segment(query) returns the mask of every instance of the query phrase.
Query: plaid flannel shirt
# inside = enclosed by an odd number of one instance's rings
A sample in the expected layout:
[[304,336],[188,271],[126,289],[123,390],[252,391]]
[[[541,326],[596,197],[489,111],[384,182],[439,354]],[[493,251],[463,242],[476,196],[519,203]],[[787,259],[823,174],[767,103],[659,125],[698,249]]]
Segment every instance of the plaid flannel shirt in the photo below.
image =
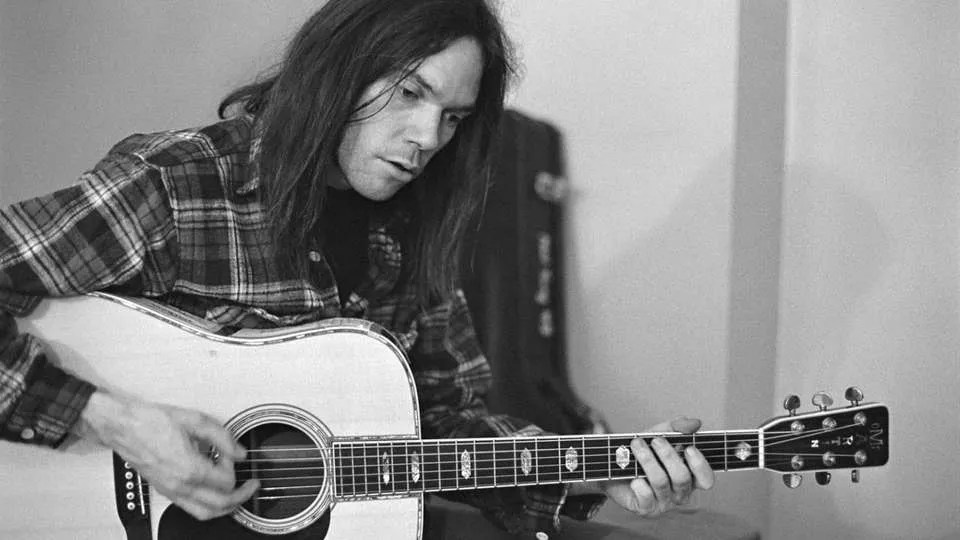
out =
[[[18,203],[0,211],[0,438],[55,447],[63,441],[95,388],[48,362],[36,338],[17,332],[14,315],[26,314],[44,297],[73,295],[101,289],[153,298],[223,325],[290,325],[337,316],[364,318],[382,325],[397,336],[408,352],[420,398],[423,437],[469,437],[534,435],[542,433],[536,426],[508,416],[488,414],[482,401],[491,381],[490,367],[479,348],[463,293],[443,304],[418,307],[411,285],[400,281],[402,256],[398,233],[406,223],[403,214],[386,203],[371,219],[368,238],[368,270],[355,291],[342,306],[332,272],[319,246],[304,246],[313,265],[309,281],[285,273],[272,254],[255,164],[259,145],[251,117],[240,117],[199,129],[133,135],[117,144],[93,169],[83,174],[75,185],[46,196]],[[601,504],[602,498],[567,498],[563,486],[485,490],[460,494],[460,498],[483,509],[495,521],[512,532],[556,529],[561,510],[583,520]]]

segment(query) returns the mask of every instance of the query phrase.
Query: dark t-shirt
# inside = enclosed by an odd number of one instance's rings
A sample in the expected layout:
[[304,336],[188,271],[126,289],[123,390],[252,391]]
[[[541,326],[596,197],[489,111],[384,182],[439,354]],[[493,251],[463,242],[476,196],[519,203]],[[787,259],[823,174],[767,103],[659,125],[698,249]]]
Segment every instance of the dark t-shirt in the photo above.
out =
[[322,218],[321,245],[327,260],[331,267],[337,284],[341,305],[345,304],[351,293],[359,284],[365,272],[368,260],[367,253],[367,243],[370,211],[375,203],[351,190],[328,189]]

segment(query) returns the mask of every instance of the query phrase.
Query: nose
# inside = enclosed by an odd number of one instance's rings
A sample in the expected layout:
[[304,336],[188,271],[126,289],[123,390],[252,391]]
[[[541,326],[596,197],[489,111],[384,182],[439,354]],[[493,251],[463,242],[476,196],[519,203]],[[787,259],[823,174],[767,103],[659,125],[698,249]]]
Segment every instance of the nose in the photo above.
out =
[[411,114],[410,121],[406,130],[407,139],[417,145],[421,151],[429,151],[436,150],[440,144],[440,124],[442,115],[441,111],[436,111],[431,108],[424,108]]

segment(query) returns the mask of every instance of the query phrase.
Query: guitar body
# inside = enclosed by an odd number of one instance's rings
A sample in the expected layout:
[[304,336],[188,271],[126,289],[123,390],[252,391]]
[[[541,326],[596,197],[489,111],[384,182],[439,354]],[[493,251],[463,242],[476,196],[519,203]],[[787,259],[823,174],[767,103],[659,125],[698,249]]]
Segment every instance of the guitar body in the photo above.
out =
[[[223,421],[235,436],[257,427],[286,426],[321,454],[324,471],[332,470],[332,442],[339,438],[361,439],[367,437],[415,440],[420,436],[415,386],[404,353],[387,334],[371,323],[348,319],[337,319],[289,329],[240,331],[230,336],[217,335],[200,320],[190,320],[165,307],[104,294],[44,302],[29,319],[20,320],[21,330],[39,336],[58,364],[103,388],[131,394],[144,399],[203,411]],[[334,501],[335,477],[324,475],[303,507],[259,520],[251,528],[228,516],[197,529],[160,494],[141,484],[137,475],[126,479],[122,464],[107,448],[73,439],[56,451],[0,441],[0,539],[64,539],[187,538],[193,533],[203,537],[262,537],[346,539],[371,538],[414,539],[421,537],[423,502],[420,495],[365,501]]]

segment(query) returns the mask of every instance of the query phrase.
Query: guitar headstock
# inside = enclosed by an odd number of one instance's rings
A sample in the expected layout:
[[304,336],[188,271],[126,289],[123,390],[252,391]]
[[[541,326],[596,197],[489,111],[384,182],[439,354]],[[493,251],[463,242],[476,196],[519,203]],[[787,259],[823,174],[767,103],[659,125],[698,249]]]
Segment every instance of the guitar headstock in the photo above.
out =
[[[876,403],[859,404],[862,393],[855,389],[848,389],[847,395],[852,404],[847,407],[828,409],[833,400],[825,393],[817,393],[812,401],[821,410],[803,414],[796,414],[799,398],[790,395],[783,404],[791,414],[772,419],[760,427],[764,459],[764,468],[785,473],[784,482],[790,487],[798,487],[801,478],[796,473],[817,471],[817,482],[823,484],[827,483],[833,470],[881,466],[887,463],[889,455],[889,414],[886,406]],[[858,481],[858,472],[854,471],[854,482]]]

